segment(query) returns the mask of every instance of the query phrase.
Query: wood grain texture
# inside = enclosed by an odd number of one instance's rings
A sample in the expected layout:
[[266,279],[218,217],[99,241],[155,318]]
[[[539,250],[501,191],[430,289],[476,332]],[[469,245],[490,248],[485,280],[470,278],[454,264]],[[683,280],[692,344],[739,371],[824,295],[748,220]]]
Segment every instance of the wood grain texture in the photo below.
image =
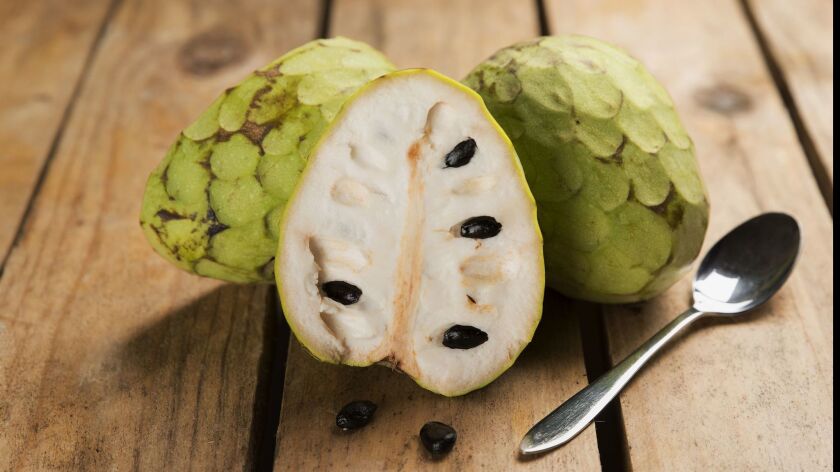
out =
[[88,0],[69,2],[61,0],[28,2],[6,1],[0,3],[0,78],[0,191],[0,212],[4,217],[4,224],[0,225],[0,264],[7,253],[36,184],[38,176],[60,127],[62,118],[82,73],[86,58],[90,52],[108,9],[110,0]]
[[833,2],[829,0],[801,0],[794,2],[782,0],[748,0],[747,2],[774,57],[778,62],[808,133],[813,140],[819,158],[828,175],[829,183],[833,183],[833,105],[833,38]]
[[[383,367],[355,368],[325,364],[313,359],[294,339],[290,346],[281,414],[275,471],[320,470],[423,470],[434,462],[419,441],[419,430],[427,421],[440,421],[452,425],[458,433],[458,440],[452,453],[433,466],[437,469],[452,471],[481,470],[495,471],[522,470],[601,470],[594,429],[587,430],[573,443],[551,454],[526,460],[518,458],[518,445],[522,437],[534,423],[587,383],[578,336],[579,330],[574,304],[549,291],[543,320],[534,339],[514,366],[500,378],[483,389],[461,397],[448,398],[425,391],[406,376]],[[361,399],[371,400],[378,405],[374,421],[363,429],[347,434],[335,427],[336,414],[344,404]]]
[[[589,429],[571,445],[552,454],[524,462],[517,457],[518,444],[525,432],[538,420],[587,383],[575,306],[550,293],[542,321],[534,340],[514,366],[490,386],[465,396],[451,399],[426,392],[408,378],[382,367],[358,368],[327,365],[315,361],[293,340],[289,354],[274,469],[286,471],[313,470],[422,470],[433,465],[418,440],[419,430],[426,421],[438,420],[453,425],[460,436],[453,452],[434,467],[441,470],[600,470],[600,465],[594,429]],[[331,34],[345,35],[368,42],[382,50],[401,67],[431,67],[460,78],[485,57],[506,44],[538,35],[535,2],[499,0],[489,1],[457,0],[417,2],[405,0],[369,1],[335,1]],[[342,434],[335,428],[335,415],[344,404],[356,399],[370,399],[380,405],[373,424],[353,434]]]
[[473,67],[499,49],[511,43],[531,38],[538,34],[538,19],[535,5],[529,0],[504,1],[500,0],[429,0],[421,2],[406,0],[334,0],[333,5],[331,34],[342,35],[364,41],[379,49],[400,68],[429,67],[457,79],[463,78]]
[[274,313],[267,313],[266,296],[271,288],[227,286],[178,271],[152,252],[139,228],[138,215],[145,179],[177,134],[224,89],[283,52],[311,38],[317,29],[318,6],[306,0],[285,2],[281,8],[271,1],[185,2],[126,0],[115,14],[102,43],[21,240],[13,250],[0,283],[0,470],[241,470],[251,468],[261,423],[263,344]]
[[[670,90],[697,145],[699,161],[710,193],[712,214],[707,246],[740,222],[762,211],[788,211],[801,223],[804,243],[800,262],[786,286],[770,304],[738,322],[711,321],[703,324],[653,362],[621,396],[631,467],[637,470],[821,470],[832,468],[833,385],[833,241],[833,225],[781,101],[738,3],[728,0],[680,3],[663,0],[632,1],[620,0],[556,1],[547,4],[552,32],[589,34],[614,42],[641,59]],[[686,279],[661,297],[640,307],[605,308],[610,350],[615,363],[689,305],[690,283]]]

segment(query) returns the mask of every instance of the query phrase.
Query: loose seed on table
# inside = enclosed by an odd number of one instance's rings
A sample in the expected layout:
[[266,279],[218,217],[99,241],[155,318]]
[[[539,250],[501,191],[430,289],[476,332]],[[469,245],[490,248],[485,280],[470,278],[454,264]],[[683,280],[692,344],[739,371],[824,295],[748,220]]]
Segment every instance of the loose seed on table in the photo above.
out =
[[378,406],[370,401],[353,401],[344,406],[339,412],[336,417],[336,425],[341,429],[346,431],[360,428],[368,424],[372,418]]
[[446,454],[452,450],[457,439],[457,433],[451,426],[437,421],[432,421],[427,423],[421,428],[420,435],[421,441],[426,449],[433,455],[438,456]]

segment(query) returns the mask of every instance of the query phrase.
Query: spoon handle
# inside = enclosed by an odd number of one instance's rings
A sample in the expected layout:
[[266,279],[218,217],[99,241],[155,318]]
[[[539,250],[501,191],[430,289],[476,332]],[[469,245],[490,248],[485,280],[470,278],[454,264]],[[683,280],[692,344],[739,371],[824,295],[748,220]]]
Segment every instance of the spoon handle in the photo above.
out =
[[520,449],[523,454],[533,454],[550,450],[566,443],[583,430],[623,388],[646,363],[653,356],[665,345],[685,328],[706,313],[691,308],[672,321],[622,361],[595,381],[580,391],[538,423],[526,434],[520,445]]

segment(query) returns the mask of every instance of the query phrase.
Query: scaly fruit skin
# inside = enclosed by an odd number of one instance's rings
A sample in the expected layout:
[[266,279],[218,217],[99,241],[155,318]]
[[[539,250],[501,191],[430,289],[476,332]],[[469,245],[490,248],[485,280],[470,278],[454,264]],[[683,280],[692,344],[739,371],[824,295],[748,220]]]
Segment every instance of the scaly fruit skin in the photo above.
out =
[[180,268],[205,276],[236,282],[273,282],[273,263],[282,211],[305,165],[310,151],[346,100],[354,91],[372,79],[393,70],[394,66],[380,53],[366,44],[344,38],[313,41],[291,51],[226,91],[191,125],[186,128],[148,179],[141,212],[141,225],[149,241],[158,253]]
[[594,39],[578,36],[543,37],[502,49],[471,72],[464,82],[478,93],[514,143],[538,206],[539,222],[544,234],[548,285],[571,297],[606,303],[625,303],[648,299],[666,290],[685,273],[699,252],[708,223],[709,205],[695,158],[693,143],[681,124],[668,93],[640,63],[615,47]]

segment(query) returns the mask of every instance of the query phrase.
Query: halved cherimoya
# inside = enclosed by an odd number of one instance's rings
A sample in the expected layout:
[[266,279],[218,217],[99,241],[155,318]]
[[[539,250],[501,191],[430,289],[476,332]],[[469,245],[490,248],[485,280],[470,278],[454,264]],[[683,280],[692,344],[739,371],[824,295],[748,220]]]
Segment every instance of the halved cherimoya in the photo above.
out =
[[449,397],[483,387],[509,368],[532,337],[541,315],[544,284],[542,238],[537,224],[535,204],[510,141],[485,108],[480,96],[456,82],[430,70],[415,69],[391,73],[369,83],[351,97],[316,147],[283,216],[275,273],[286,319],[301,344],[320,360],[359,366],[382,362],[407,374],[423,387]]

